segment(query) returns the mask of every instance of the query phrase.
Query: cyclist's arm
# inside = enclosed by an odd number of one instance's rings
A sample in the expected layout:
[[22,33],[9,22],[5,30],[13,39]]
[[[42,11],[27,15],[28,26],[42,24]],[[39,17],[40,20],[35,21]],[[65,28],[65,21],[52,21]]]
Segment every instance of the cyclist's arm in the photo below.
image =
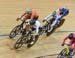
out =
[[65,42],[68,38],[69,37],[65,37],[62,44],[60,45],[64,46]]
[[44,20],[48,21],[50,17],[54,17],[56,15],[56,11],[53,11],[53,12],[49,14],[49,15],[44,18]]
[[49,14],[49,15],[44,18],[44,20],[48,21],[49,19],[52,15],[52,13]]
[[25,14],[22,14],[20,18],[21,18],[27,13],[23,13]]
[[23,22],[23,19],[21,18],[25,17],[23,16],[27,14],[25,13],[21,15],[22,16],[16,19],[18,22],[18,20],[22,20]]
[[28,19],[25,17],[29,15],[25,13],[24,13],[20,18],[21,21],[24,21]]
[[68,38],[69,37],[65,37],[63,41],[63,45],[65,42]]

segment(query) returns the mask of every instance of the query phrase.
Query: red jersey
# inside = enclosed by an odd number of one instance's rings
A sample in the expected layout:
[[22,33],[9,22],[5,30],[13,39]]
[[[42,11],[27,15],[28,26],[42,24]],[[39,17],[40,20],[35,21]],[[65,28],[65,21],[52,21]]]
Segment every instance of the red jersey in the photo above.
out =
[[32,13],[30,15],[25,13],[20,17],[24,17],[24,19],[35,19],[39,17],[39,16],[36,10],[34,9],[32,9]]
[[[74,38],[70,40],[70,44],[71,44],[75,43],[75,35],[74,33]],[[67,37],[69,36],[65,37],[63,43],[65,43],[65,41],[69,38]]]

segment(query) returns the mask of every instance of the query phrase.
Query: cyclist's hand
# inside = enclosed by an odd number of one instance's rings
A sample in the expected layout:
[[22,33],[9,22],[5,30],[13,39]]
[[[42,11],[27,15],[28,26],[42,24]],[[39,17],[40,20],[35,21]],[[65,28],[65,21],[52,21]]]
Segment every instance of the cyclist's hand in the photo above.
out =
[[16,21],[18,21],[22,18],[17,18]]
[[64,42],[63,44],[60,45],[63,46],[64,46]]

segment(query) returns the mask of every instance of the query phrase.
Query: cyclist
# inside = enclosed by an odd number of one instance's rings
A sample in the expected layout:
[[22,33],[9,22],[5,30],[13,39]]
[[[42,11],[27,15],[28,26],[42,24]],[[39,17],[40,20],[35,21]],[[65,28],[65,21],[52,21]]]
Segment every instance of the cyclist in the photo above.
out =
[[25,20],[29,19],[34,20],[38,20],[39,15],[38,14],[36,10],[34,9],[28,8],[24,11],[26,12],[22,14],[21,17],[17,18],[17,22],[19,20]]
[[75,34],[74,33],[70,33],[67,37],[65,37],[63,41],[62,46],[64,46],[67,41],[70,46],[69,49],[70,52],[69,53],[70,56],[70,53],[74,51],[75,49]]
[[[17,18],[17,21],[20,20],[27,22],[29,22],[25,25],[28,27],[30,21],[36,20],[34,21],[38,20],[39,15],[38,14],[36,10],[35,9],[27,8],[26,10],[25,8],[25,13],[22,14],[21,17]],[[25,32],[21,33],[24,34],[25,34]],[[30,20],[29,21],[29,19],[30,19]]]
[[49,22],[50,18],[50,17],[55,18],[52,20],[54,20],[52,24],[51,23],[51,27],[53,27],[57,25],[58,23],[59,25],[59,23],[62,19],[63,17],[69,14],[69,9],[67,9],[66,7],[62,7],[58,9],[44,18],[43,23],[44,21]]
[[32,31],[36,31],[31,35],[35,36],[35,38],[32,38],[26,42],[29,42],[31,44],[35,43],[33,42],[36,38],[37,40],[39,36],[41,31],[42,27],[41,23],[37,20],[31,20],[29,23]]

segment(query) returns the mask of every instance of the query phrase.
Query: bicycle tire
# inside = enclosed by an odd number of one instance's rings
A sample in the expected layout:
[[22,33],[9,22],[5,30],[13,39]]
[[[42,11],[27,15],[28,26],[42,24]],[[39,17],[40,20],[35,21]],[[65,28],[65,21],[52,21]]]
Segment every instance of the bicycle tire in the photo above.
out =
[[21,29],[20,25],[16,25],[18,26],[15,26],[12,30],[9,35],[9,38],[14,38],[17,34],[18,36],[18,34],[21,30]]
[[23,36],[19,38],[16,42],[14,46],[15,49],[17,49],[21,48],[24,43],[24,42],[26,38],[26,37]]
[[65,58],[65,53],[64,53],[66,49],[65,47],[58,55],[57,58]]
[[[27,48],[29,48],[32,47],[37,41],[38,40],[38,36],[35,36],[35,38],[33,38],[33,36],[31,36],[32,38],[30,40],[33,40],[27,44]],[[32,41],[34,42],[31,44]],[[33,39],[34,39],[34,40]]]

